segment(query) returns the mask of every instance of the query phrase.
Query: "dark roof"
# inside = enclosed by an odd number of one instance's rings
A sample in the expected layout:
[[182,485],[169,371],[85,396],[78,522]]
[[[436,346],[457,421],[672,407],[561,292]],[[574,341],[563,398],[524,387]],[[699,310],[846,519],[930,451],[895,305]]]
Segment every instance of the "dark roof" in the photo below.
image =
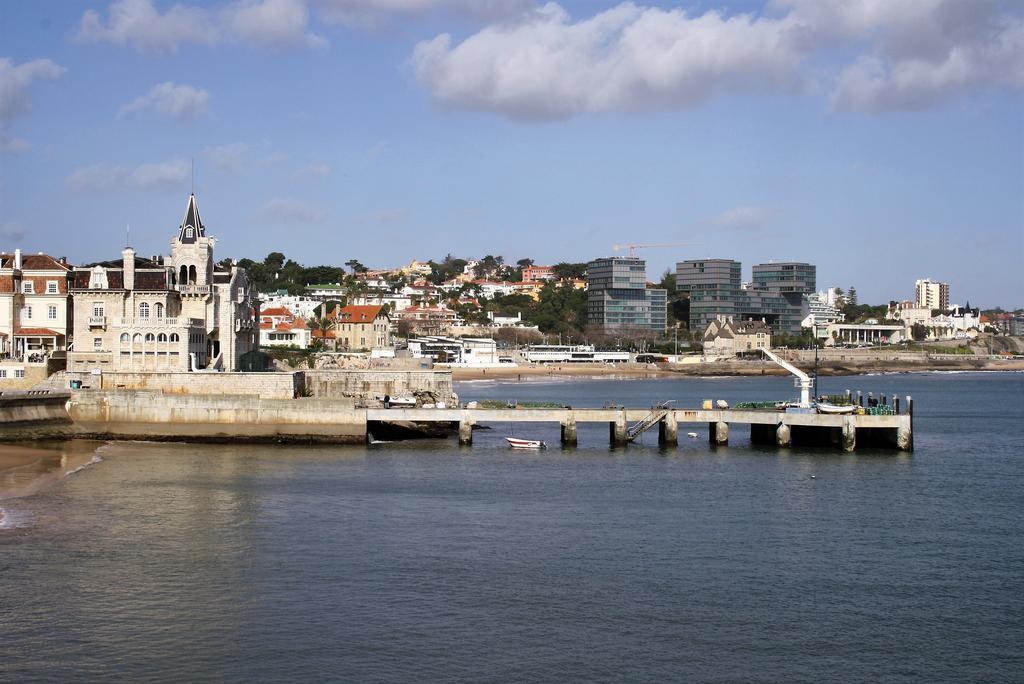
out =
[[[162,269],[163,265],[157,261],[135,255],[134,261],[136,270],[141,269]],[[80,269],[90,269],[98,265],[110,269],[123,269],[123,258],[91,263],[78,267]]]
[[[167,273],[163,268],[153,269],[137,270],[135,274],[135,290],[168,290]],[[90,275],[90,269],[75,269],[72,275],[72,289],[89,289]],[[108,289],[124,289],[123,269],[107,269]]]
[[[191,193],[183,221],[179,229],[179,242],[189,244],[195,243],[199,237],[205,237],[205,228],[202,224],[194,194]],[[188,233],[187,228],[194,228],[191,232],[191,237]]]

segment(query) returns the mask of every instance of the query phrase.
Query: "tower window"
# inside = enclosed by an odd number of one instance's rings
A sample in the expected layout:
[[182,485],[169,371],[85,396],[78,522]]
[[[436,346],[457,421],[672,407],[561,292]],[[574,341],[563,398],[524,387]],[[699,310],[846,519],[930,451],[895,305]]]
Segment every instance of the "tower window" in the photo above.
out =
[[186,228],[185,235],[186,233],[186,238],[190,238],[189,239],[193,238],[194,232],[193,228],[191,226]]

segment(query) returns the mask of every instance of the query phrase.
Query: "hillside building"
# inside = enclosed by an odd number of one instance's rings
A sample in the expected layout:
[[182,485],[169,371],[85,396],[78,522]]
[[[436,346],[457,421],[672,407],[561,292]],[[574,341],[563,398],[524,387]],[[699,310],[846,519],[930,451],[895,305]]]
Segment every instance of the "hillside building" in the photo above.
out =
[[928,279],[922,279],[915,282],[915,308],[936,309],[944,312],[949,309],[950,295],[950,289],[949,284]]

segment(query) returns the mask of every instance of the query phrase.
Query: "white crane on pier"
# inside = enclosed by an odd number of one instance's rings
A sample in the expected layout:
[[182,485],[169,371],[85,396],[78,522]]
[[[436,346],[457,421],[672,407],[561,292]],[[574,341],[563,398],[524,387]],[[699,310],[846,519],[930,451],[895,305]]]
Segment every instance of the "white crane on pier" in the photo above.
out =
[[798,380],[798,385],[800,389],[800,408],[811,408],[810,394],[813,381],[808,375],[793,365],[779,357],[767,348],[762,348],[762,352],[771,360],[794,375]]

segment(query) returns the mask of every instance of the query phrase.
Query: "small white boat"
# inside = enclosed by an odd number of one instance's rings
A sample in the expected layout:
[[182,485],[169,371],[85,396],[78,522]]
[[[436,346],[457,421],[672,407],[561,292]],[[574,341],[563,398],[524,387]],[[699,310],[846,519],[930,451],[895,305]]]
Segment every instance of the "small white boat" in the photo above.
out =
[[819,402],[815,406],[819,413],[832,414],[850,414],[854,412],[857,406],[852,405],[837,405]]
[[511,437],[506,437],[506,440],[511,448],[518,449],[545,449],[546,445],[543,441],[537,440],[520,439]]
[[696,438],[698,437],[698,433],[694,432],[688,432],[687,435],[690,438]]

